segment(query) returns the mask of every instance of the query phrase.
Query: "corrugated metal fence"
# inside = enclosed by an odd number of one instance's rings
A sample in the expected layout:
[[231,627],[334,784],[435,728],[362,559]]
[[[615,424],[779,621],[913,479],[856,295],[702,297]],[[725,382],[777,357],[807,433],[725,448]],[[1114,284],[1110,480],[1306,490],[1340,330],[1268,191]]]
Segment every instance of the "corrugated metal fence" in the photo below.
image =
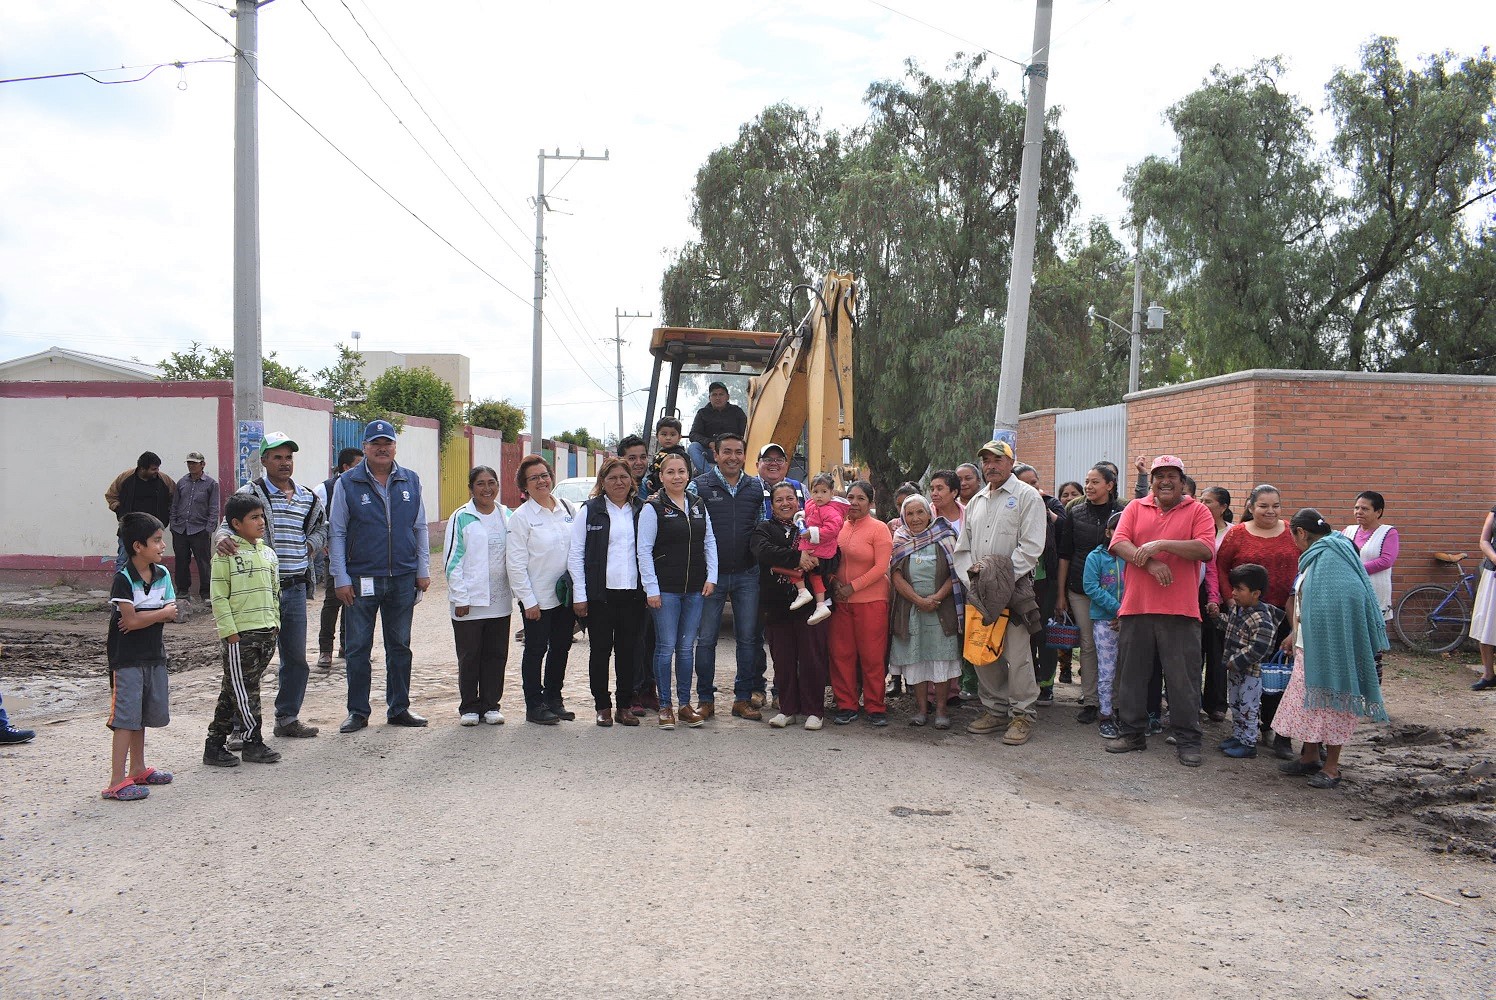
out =
[[454,428],[442,453],[440,464],[440,493],[439,497],[440,519],[444,521],[468,500],[469,494],[467,479],[471,466],[471,441],[464,428]]
[[361,448],[363,424],[356,418],[334,417],[331,447],[328,463],[329,469],[335,469],[337,465],[336,459],[340,451],[345,448]]
[[1055,483],[1071,480],[1082,481],[1087,470],[1098,461],[1109,460],[1125,470],[1127,466],[1127,404],[1107,406],[1058,414],[1055,420]]

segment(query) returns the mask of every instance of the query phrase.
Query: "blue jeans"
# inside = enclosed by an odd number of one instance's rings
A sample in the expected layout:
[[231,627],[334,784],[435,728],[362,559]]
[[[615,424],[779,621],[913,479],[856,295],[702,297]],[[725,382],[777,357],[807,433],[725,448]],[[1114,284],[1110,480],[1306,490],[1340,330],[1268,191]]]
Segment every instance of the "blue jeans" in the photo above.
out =
[[381,621],[385,652],[387,717],[394,717],[408,709],[412,657],[410,641],[416,585],[415,573],[390,577],[373,577],[373,596],[360,596],[360,578],[353,577],[355,600],[347,609],[345,620],[348,689],[347,710],[366,719],[370,716],[371,654],[376,614]]
[[757,670],[757,654],[762,648],[758,635],[759,572],[755,567],[732,573],[720,574],[718,583],[711,596],[705,597],[700,628],[695,651],[695,667],[698,680],[698,696],[703,703],[713,701],[715,690],[715,658],[717,642],[726,601],[730,597],[733,605],[736,648],[735,700],[747,701],[754,690],[754,676]]
[[114,567],[114,572],[117,573],[124,568],[125,564],[129,561],[131,555],[127,551],[123,539],[117,539],[117,555]]
[[709,446],[693,441],[688,444],[687,451],[693,466],[693,474],[698,475],[704,473],[715,464],[713,451]]
[[298,720],[306,689],[309,671],[306,652],[307,612],[307,584],[304,580],[298,584],[282,587],[280,591],[280,614],[278,690],[275,702],[275,720],[278,725]]
[[698,591],[683,594],[665,593],[660,594],[662,607],[651,610],[656,636],[654,656],[654,670],[658,695],[662,708],[669,706],[671,687],[671,660],[675,660],[675,691],[680,705],[690,705],[691,685],[694,667],[696,635],[700,625],[704,599]]

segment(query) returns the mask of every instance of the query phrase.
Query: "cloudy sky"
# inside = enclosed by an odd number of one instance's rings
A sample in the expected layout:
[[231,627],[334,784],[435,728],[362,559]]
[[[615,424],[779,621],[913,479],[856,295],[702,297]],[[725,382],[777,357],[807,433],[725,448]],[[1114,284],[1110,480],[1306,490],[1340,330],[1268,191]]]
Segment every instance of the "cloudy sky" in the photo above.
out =
[[[669,252],[689,238],[690,185],[702,160],[766,105],[782,100],[821,110],[826,126],[852,127],[863,119],[862,95],[870,81],[900,75],[905,58],[938,70],[959,50],[991,49],[1006,89],[1017,95],[1033,34],[1034,0],[850,0],[835,7],[807,2],[514,4],[495,0],[278,0],[260,10],[261,79],[342,151],[337,152],[273,95],[260,95],[263,345],[290,363],[315,371],[358,329],[364,349],[462,352],[472,358],[473,395],[529,404],[533,209],[537,149],[611,153],[609,163],[547,163],[549,283],[544,361],[544,432],[614,430],[613,310],[658,313],[658,283]],[[232,346],[232,65],[208,63],[160,69],[143,82],[103,86],[80,77],[0,85],[0,360],[57,345],[153,362],[193,342]],[[1292,69],[1287,84],[1317,109],[1331,71],[1357,63],[1359,45],[1376,32],[1399,38],[1404,60],[1444,48],[1467,53],[1496,38],[1496,3],[1470,2],[1202,2],[1198,0],[1056,0],[1049,89],[1077,160],[1081,216],[1124,217],[1119,187],[1130,163],[1173,148],[1162,111],[1201,82],[1214,64],[1236,67],[1280,53]],[[235,23],[218,3],[192,0],[6,0],[0,11],[0,78],[224,57],[230,49],[191,15],[232,40]],[[648,387],[647,319],[626,325],[625,374],[629,390]],[[643,421],[643,392],[627,397],[626,423]]]

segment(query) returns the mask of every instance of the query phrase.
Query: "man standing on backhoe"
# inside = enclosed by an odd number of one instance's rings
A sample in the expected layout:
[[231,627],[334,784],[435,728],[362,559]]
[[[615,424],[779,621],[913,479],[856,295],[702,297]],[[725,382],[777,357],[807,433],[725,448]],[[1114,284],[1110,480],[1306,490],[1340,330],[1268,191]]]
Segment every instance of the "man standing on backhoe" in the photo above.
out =
[[747,429],[747,415],[740,407],[729,402],[728,390],[724,383],[717,381],[709,385],[709,403],[698,411],[689,432],[690,443],[688,451],[693,468],[698,475],[715,463],[712,449],[719,435],[726,434],[745,436]]

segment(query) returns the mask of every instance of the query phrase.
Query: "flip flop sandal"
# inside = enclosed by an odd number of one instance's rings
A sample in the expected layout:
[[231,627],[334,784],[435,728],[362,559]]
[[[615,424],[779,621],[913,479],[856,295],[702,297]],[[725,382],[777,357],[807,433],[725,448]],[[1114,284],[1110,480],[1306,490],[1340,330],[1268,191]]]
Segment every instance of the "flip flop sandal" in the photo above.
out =
[[128,776],[120,782],[102,791],[102,797],[120,801],[132,801],[146,798],[149,794],[148,788],[135,784],[134,780]]
[[145,771],[132,777],[135,785],[166,785],[173,782],[173,773],[156,769],[149,766]]

